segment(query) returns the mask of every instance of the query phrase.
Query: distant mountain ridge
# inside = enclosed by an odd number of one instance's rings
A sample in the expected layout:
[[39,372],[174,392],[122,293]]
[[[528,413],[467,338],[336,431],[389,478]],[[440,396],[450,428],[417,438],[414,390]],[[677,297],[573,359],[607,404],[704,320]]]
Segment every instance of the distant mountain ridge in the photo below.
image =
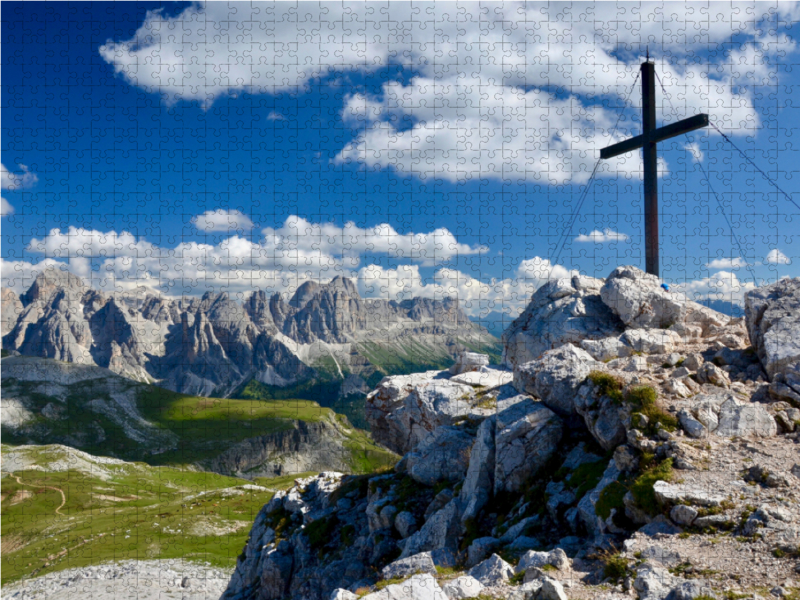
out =
[[5,288],[2,293],[2,322],[3,348],[23,354],[103,367],[133,380],[151,382],[182,393],[228,397],[253,381],[277,389],[323,378],[348,382],[344,391],[358,392],[380,376],[410,368],[444,365],[462,349],[486,350],[497,346],[498,340],[466,316],[456,299],[415,298],[401,302],[361,298],[353,282],[339,275],[326,285],[311,281],[300,286],[288,302],[280,295],[256,291],[239,304],[226,293],[206,293],[200,298],[174,300],[147,294],[142,300],[108,295],[87,286],[80,278],[66,271],[50,270],[39,274],[27,292],[19,296]]

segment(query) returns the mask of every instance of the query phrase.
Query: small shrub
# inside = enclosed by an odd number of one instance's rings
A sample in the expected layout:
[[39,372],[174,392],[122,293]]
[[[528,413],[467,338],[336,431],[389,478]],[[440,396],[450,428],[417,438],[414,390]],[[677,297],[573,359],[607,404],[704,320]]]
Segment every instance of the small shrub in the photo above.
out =
[[554,565],[550,564],[546,564],[539,568],[544,572],[554,572],[558,570]]
[[622,392],[624,385],[620,379],[602,371],[591,371],[587,378],[598,390],[599,394],[607,396],[617,403],[621,403],[623,399]]
[[576,489],[576,497],[580,498],[596,486],[601,479],[607,465],[601,460],[579,465],[572,473],[568,481],[569,487]]
[[617,509],[617,513],[623,510],[624,506],[623,499],[628,490],[622,483],[616,481],[611,483],[602,490],[595,506],[595,511],[598,516],[605,520],[611,515],[612,509]]
[[671,432],[676,430],[678,426],[678,419],[674,416],[662,410],[657,403],[657,394],[655,388],[648,386],[636,386],[628,390],[625,396],[625,400],[640,414],[647,418],[647,426],[644,428],[646,433],[650,435],[654,434],[658,431],[659,427]]
[[655,516],[662,511],[656,499],[653,487],[657,480],[671,481],[674,476],[672,464],[672,459],[669,458],[664,461],[642,472],[635,480],[631,486],[631,492],[638,506],[644,510],[647,514]]
[[309,541],[311,548],[318,550],[330,541],[338,523],[338,519],[335,514],[312,522],[305,528],[304,532]]
[[524,582],[525,570],[515,574],[509,578],[509,585],[520,585]]
[[603,573],[604,577],[617,581],[624,578],[627,574],[628,570],[628,561],[619,554],[610,554],[600,559],[604,562],[603,569]]
[[383,589],[390,585],[395,584],[402,583],[406,579],[401,577],[394,578],[378,581],[375,585],[378,591]]

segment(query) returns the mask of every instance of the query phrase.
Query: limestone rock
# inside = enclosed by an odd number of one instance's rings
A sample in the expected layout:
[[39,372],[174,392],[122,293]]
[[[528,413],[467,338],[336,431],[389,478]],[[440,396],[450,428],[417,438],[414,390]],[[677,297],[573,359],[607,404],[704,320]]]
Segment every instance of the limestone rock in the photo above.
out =
[[637,329],[628,329],[621,337],[621,341],[632,348],[634,351],[646,354],[670,354],[682,340],[681,336],[672,331],[664,329],[657,330]]
[[592,370],[605,370],[605,365],[594,360],[590,354],[584,350],[571,345],[567,345],[547,352],[538,360],[526,363],[515,368],[513,385],[521,393],[527,393],[541,399],[544,404],[560,416],[568,416],[576,413],[574,402],[575,395]]
[[520,573],[532,568],[540,568],[547,565],[553,566],[560,570],[565,570],[569,569],[570,561],[563,549],[557,548],[548,552],[528,551],[521,557],[517,567],[517,572]]
[[675,505],[670,512],[670,517],[677,525],[688,526],[692,524],[692,523],[698,515],[698,511],[690,506],[684,505]]
[[333,591],[331,595],[329,600],[358,600],[358,596],[355,594],[347,590],[339,588]]
[[580,341],[580,347],[585,350],[596,360],[603,362],[619,358],[623,358],[632,356],[634,351],[632,347],[622,341],[621,337],[609,337],[596,340],[589,339]]
[[517,491],[529,477],[533,475],[543,466],[556,450],[562,434],[562,422],[552,411],[542,404],[528,397],[499,412],[496,417],[494,493],[502,490]]
[[496,550],[500,544],[499,540],[493,537],[482,537],[474,540],[467,550],[467,559],[466,566],[469,567],[475,566],[484,560]]
[[421,573],[425,573],[436,574],[436,568],[430,552],[423,552],[418,554],[397,560],[384,567],[381,571],[381,575],[383,579],[389,579],[402,578]]
[[540,600],[569,600],[564,590],[563,585],[559,581],[549,577],[544,577],[541,579],[542,585],[539,595]]
[[401,511],[395,518],[394,525],[401,537],[403,539],[407,538],[417,530],[417,524],[416,519],[412,513],[407,511]]
[[416,575],[401,583],[389,585],[377,592],[371,593],[362,597],[362,600],[443,600],[444,593],[433,576],[429,574]]
[[602,477],[594,489],[587,493],[578,503],[578,512],[581,519],[586,527],[587,531],[596,536],[604,532],[607,527],[605,523],[596,513],[595,506],[599,500],[601,492],[609,485],[616,481],[620,475],[620,471],[612,458]]
[[791,366],[800,364],[800,278],[781,280],[775,283],[752,290],[745,295],[745,310],[746,324],[750,339],[766,372],[771,379]]
[[478,428],[473,446],[470,453],[470,462],[460,495],[465,500],[465,506],[462,517],[462,523],[477,516],[480,511],[490,498],[494,487],[495,457],[495,438],[496,420],[494,416],[484,420]]
[[634,588],[638,594],[640,600],[665,600],[672,590],[680,580],[676,577],[670,574],[667,569],[646,563],[646,564],[639,568],[633,584]]
[[471,569],[468,574],[476,579],[485,586],[495,586],[507,582],[514,574],[514,568],[495,553],[491,557],[485,560]]
[[661,288],[659,278],[631,266],[621,266],[614,270],[606,280],[600,291],[601,300],[629,327],[665,329],[676,323],[684,323],[687,311],[687,301],[683,294],[667,291]]
[[406,455],[406,469],[409,475],[418,482],[431,486],[443,481],[457,482],[463,479],[468,468],[471,448],[473,444],[473,437],[462,430],[450,427],[439,427],[425,436],[415,450]]
[[453,375],[457,375],[468,372],[479,371],[481,367],[489,366],[489,355],[466,351],[462,351],[456,358],[455,364],[451,366],[449,371]]
[[463,600],[471,598],[478,598],[482,593],[484,586],[476,579],[469,575],[464,575],[455,579],[448,581],[442,585],[442,589],[448,600]]
[[697,372],[697,378],[702,383],[707,383],[721,387],[730,387],[731,381],[727,373],[712,363],[704,363]]
[[721,405],[719,413],[719,424],[715,430],[716,434],[723,437],[745,437],[749,436],[764,437],[772,437],[777,435],[777,425],[774,419],[763,405],[754,403],[744,403],[732,398]]
[[457,537],[461,534],[460,509],[458,499],[454,499],[443,508],[431,515],[420,529],[406,540],[400,558],[406,558],[422,552],[444,549],[457,549]]
[[545,352],[569,343],[578,344],[587,339],[599,339],[617,335],[622,331],[621,323],[602,301],[599,294],[602,280],[581,276],[550,281],[537,290],[526,309],[508,328],[503,334],[504,362],[512,368],[538,358]]

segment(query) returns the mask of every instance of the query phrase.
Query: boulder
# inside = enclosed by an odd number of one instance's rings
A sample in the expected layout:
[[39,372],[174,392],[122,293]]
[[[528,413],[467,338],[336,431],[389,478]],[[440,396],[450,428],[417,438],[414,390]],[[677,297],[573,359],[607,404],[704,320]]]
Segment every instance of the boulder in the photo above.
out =
[[443,600],[444,593],[433,576],[429,574],[420,574],[412,577],[406,580],[401,583],[389,585],[377,592],[371,593],[362,597],[362,600]]
[[544,404],[561,417],[576,414],[574,399],[578,390],[583,384],[591,370],[605,370],[603,363],[595,361],[589,353],[582,349],[571,345],[567,345],[547,352],[538,360],[526,363],[515,368],[513,385],[521,393],[527,393],[541,399]]
[[745,314],[747,330],[751,341],[768,376],[772,379],[779,373],[783,373],[790,367],[800,363],[800,278],[786,279],[755,289],[745,294]]
[[562,434],[562,423],[558,416],[543,404],[527,397],[498,413],[496,417],[494,489],[496,493],[502,490],[511,491],[518,491],[529,477],[533,476],[550,458],[556,450]]
[[599,339],[617,335],[622,332],[622,324],[601,299],[599,293],[603,281],[580,275],[548,282],[537,290],[523,313],[507,328],[502,337],[504,349],[503,357],[504,363],[513,368],[524,363],[537,359],[545,352],[569,343],[578,344],[587,339]]
[[605,470],[600,481],[597,485],[580,500],[577,507],[579,515],[589,533],[596,536],[604,532],[607,526],[603,520],[596,513],[595,506],[599,500],[601,492],[609,485],[616,481],[620,475],[620,471],[612,458]]
[[468,372],[479,371],[481,368],[489,365],[490,360],[489,355],[466,351],[463,351],[457,356],[454,364],[450,367],[449,372],[453,375],[457,375]]
[[725,496],[719,494],[715,494],[699,487],[688,484],[674,484],[659,480],[654,483],[653,489],[656,500],[662,505],[669,505],[687,504],[705,507],[719,507],[725,500]]
[[549,577],[544,577],[540,579],[542,584],[538,597],[542,600],[568,600],[568,598],[561,583],[561,582]]
[[476,579],[485,586],[496,586],[506,583],[514,574],[514,568],[495,553],[491,557],[485,560],[471,569],[468,574]]
[[588,339],[580,341],[580,347],[585,350],[596,360],[603,362],[619,358],[625,358],[633,355],[634,350],[619,337],[610,337],[597,340]]
[[401,537],[403,539],[407,538],[417,530],[417,526],[416,519],[412,513],[407,511],[401,511],[395,518],[394,525]]
[[436,574],[436,568],[430,552],[423,552],[418,554],[397,560],[385,566],[381,571],[381,575],[384,580],[402,578],[421,573],[425,573]]
[[677,524],[683,526],[690,526],[700,513],[697,510],[690,506],[684,505],[675,505],[670,512],[670,519]]
[[495,438],[496,420],[494,416],[484,420],[478,428],[474,443],[470,453],[469,466],[460,494],[465,504],[462,519],[462,523],[477,516],[479,512],[488,501],[494,488],[495,454]]
[[589,431],[598,443],[606,450],[610,450],[624,442],[626,438],[626,425],[629,421],[627,407],[607,396],[600,396],[593,385],[588,384],[579,388],[573,399],[575,411],[582,417]]
[[708,362],[700,367],[697,372],[697,378],[700,383],[706,383],[721,387],[729,388],[731,384],[731,381],[729,375],[719,367],[712,363]]
[[686,410],[681,410],[678,414],[679,423],[688,436],[695,438],[702,438],[708,435],[708,430],[701,422],[694,418],[690,412]]
[[463,430],[445,426],[440,427],[429,433],[421,440],[416,449],[406,455],[406,471],[415,480],[425,485],[432,486],[440,482],[447,481],[457,482],[463,480],[468,468],[473,438]]
[[374,439],[399,454],[405,454],[413,450],[432,432],[438,427],[451,425],[458,418],[469,414],[475,390],[470,386],[449,381],[445,378],[446,372],[431,371],[424,373],[387,377],[383,379],[376,389],[367,396],[365,409]]
[[627,327],[665,329],[676,323],[684,323],[687,311],[687,300],[683,294],[664,290],[658,277],[631,266],[622,266],[615,269],[606,280],[600,291],[601,299]]
[[640,352],[646,354],[668,354],[673,352],[678,344],[682,343],[682,337],[673,331],[662,329],[651,330],[643,329],[629,329],[620,338],[622,342],[631,347],[633,351]]
[[477,565],[493,553],[497,549],[500,544],[499,540],[493,537],[482,537],[474,540],[467,550],[467,559],[466,566],[471,567]]
[[638,594],[639,600],[665,600],[672,590],[681,580],[675,576],[671,575],[667,569],[646,563],[638,569],[636,577],[633,583],[633,588]]
[[333,591],[329,599],[330,600],[358,600],[358,596],[350,591],[340,588]]
[[442,589],[448,600],[462,600],[470,598],[478,598],[482,593],[484,586],[476,579],[469,575],[464,575],[449,581],[442,585]]
[[520,573],[532,568],[540,568],[547,565],[553,566],[560,570],[565,570],[569,569],[570,561],[563,549],[557,548],[548,552],[528,551],[521,557],[517,567],[517,572]]
[[507,370],[488,367],[482,367],[477,371],[473,371],[464,373],[451,377],[450,382],[459,383],[477,387],[481,387],[491,389],[511,383],[513,379],[513,373]]
[[535,515],[530,517],[526,517],[510,527],[508,529],[500,538],[500,542],[503,544],[509,544],[524,534],[525,530],[539,521],[539,515]]
[[441,509],[431,515],[420,529],[406,540],[400,558],[406,558],[422,552],[444,549],[457,550],[458,538],[462,531],[460,508],[458,499],[454,499]]
[[755,403],[746,403],[730,398],[721,405],[719,413],[719,424],[715,430],[715,434],[722,437],[746,437],[750,436],[761,437],[774,437],[777,433],[777,424],[774,419],[763,405]]

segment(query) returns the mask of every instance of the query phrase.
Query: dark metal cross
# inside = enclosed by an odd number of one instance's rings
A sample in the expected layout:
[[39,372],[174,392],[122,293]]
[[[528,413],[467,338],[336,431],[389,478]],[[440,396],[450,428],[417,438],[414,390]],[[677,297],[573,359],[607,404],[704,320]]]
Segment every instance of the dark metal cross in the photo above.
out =
[[656,127],[655,72],[653,63],[648,61],[641,64],[642,82],[643,133],[640,135],[608,147],[601,150],[600,158],[607,159],[642,148],[643,152],[644,178],[645,242],[646,271],[659,277],[659,225],[657,175],[657,143],[676,136],[704,127],[708,126],[709,118],[707,114],[700,114],[660,128]]

